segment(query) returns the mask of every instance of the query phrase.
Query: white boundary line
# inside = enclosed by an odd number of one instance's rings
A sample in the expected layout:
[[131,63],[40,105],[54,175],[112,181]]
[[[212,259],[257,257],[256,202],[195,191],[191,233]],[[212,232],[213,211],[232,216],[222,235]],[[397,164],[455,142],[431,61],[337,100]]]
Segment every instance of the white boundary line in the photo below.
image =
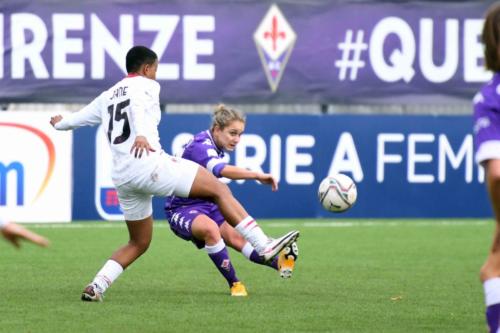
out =
[[[488,220],[433,220],[428,221],[422,220],[414,221],[410,220],[404,221],[356,221],[351,222],[343,221],[324,221],[296,222],[263,222],[262,225],[265,228],[274,228],[289,227],[297,228],[301,227],[312,228],[338,228],[361,227],[396,227],[400,226],[423,227],[444,227],[467,226],[480,226],[489,225],[493,226],[493,220]],[[101,228],[105,229],[120,228],[126,229],[125,222],[102,222],[79,222],[63,224],[58,223],[50,224],[30,224],[30,226],[37,228],[64,229],[86,229]],[[170,226],[164,221],[154,223],[154,228],[167,228]]]
[[319,228],[326,227],[342,228],[343,227],[385,227],[408,226],[416,227],[439,226],[471,226],[486,225],[494,222],[485,220],[483,221],[478,220],[474,221],[446,220],[440,220],[436,221],[368,221],[348,222],[344,221],[334,222],[330,221],[320,222],[288,223],[284,222],[282,223],[272,222],[263,224],[264,226],[273,227],[280,227],[285,226],[290,227],[295,226]]

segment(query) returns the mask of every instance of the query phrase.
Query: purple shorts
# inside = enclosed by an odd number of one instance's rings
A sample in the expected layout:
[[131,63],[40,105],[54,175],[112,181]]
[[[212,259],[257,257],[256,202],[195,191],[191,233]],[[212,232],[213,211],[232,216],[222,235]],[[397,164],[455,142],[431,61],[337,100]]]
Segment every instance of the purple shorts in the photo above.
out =
[[179,237],[187,241],[192,241],[198,248],[202,249],[205,245],[203,240],[196,239],[192,234],[192,223],[198,215],[205,215],[215,221],[219,227],[224,223],[225,219],[222,215],[217,205],[209,202],[202,204],[198,204],[190,206],[183,206],[172,209],[165,209],[166,217],[172,231]]

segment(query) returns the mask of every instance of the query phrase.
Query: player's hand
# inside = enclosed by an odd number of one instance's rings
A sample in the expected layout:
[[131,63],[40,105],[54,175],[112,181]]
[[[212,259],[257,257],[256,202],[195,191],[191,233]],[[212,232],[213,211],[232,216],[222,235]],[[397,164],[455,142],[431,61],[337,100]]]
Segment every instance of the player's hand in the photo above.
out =
[[51,125],[54,126],[64,118],[60,115],[56,115],[56,116],[51,117],[50,122]]
[[149,155],[149,151],[154,152],[156,151],[150,146],[148,141],[147,141],[146,137],[142,136],[137,136],[131,148],[130,152],[132,155],[133,153],[135,158],[141,158],[143,154],[144,150],[148,156]]
[[16,248],[20,248],[20,240],[24,239],[42,247],[46,247],[50,244],[47,239],[37,234],[32,232],[25,228],[15,223],[7,223],[1,230],[2,235],[5,239],[13,244]]
[[270,174],[265,174],[263,173],[258,175],[257,180],[262,183],[265,184],[271,185],[272,189],[273,192],[278,190],[278,183],[274,177]]

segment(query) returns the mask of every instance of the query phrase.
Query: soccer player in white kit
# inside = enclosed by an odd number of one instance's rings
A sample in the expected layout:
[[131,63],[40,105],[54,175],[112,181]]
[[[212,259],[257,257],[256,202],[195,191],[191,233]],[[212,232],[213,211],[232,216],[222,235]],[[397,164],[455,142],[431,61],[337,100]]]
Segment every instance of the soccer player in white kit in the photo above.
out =
[[102,301],[104,292],[122,272],[126,268],[147,250],[151,242],[153,225],[152,212],[152,196],[176,196],[207,199],[216,203],[227,221],[248,241],[265,260],[270,260],[285,247],[295,241],[299,235],[299,231],[292,231],[277,239],[268,238],[256,222],[233,196],[227,185],[220,182],[208,171],[194,162],[168,155],[162,149],[157,128],[161,117],[159,102],[160,84],[155,80],[158,63],[157,55],[147,47],[135,46],[129,50],[126,56],[126,67],[128,75],[109,89],[105,91],[80,111],[64,117],[58,115],[51,118],[50,123],[58,130],[74,129],[82,126],[102,124],[110,145],[113,159],[112,178],[118,194],[118,199],[126,221],[130,238],[128,243],[115,251],[111,257],[98,272],[93,280],[84,290],[81,298],[85,301]]

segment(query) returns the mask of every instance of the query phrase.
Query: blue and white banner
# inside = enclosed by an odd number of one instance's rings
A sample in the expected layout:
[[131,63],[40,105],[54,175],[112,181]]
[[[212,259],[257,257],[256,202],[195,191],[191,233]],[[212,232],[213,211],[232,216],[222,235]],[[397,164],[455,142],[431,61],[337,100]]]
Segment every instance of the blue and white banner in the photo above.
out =
[[[484,183],[484,171],[474,163],[473,155],[472,118],[467,116],[360,116],[326,115],[303,116],[289,115],[251,115],[247,119],[246,131],[235,152],[229,155],[230,162],[242,167],[271,173],[279,179],[279,192],[272,192],[269,187],[253,181],[233,181],[228,184],[235,195],[254,217],[280,218],[332,216],[373,218],[388,217],[490,217],[491,211]],[[38,113],[6,112],[0,114],[0,136],[5,144],[0,146],[0,214],[17,221],[36,222],[50,222],[86,219],[121,220],[121,213],[110,176],[109,148],[97,128],[83,128],[70,132],[57,132],[48,125],[48,115]],[[317,188],[323,177],[338,172],[345,173],[356,181],[358,188],[358,200],[350,211],[337,215],[324,211],[317,200]],[[164,149],[168,152],[175,152],[194,134],[209,127],[210,115],[165,115],[159,127]],[[156,198],[154,204],[155,218],[163,218],[163,198]]]
[[[486,193],[483,170],[474,163],[473,152],[472,119],[467,116],[365,116],[330,115],[299,116],[295,115],[257,115],[249,114],[246,129],[235,152],[230,154],[230,162],[242,167],[271,173],[280,180],[278,192],[272,192],[268,186],[261,185],[254,181],[231,181],[228,186],[253,216],[275,218],[312,217],[360,217],[369,218],[392,217],[491,217],[491,211]],[[74,131],[74,181],[75,191],[73,211],[73,219],[118,219],[120,213],[111,184],[106,178],[108,167],[95,159],[109,160],[104,150],[93,145],[99,135],[94,128],[85,128]],[[323,177],[336,172],[346,173],[356,181],[358,188],[358,200],[350,211],[337,215],[324,211],[318,201],[317,189]],[[160,127],[163,148],[168,152],[174,152],[194,134],[210,126],[210,115],[164,115]],[[163,218],[163,199],[155,199],[154,212],[156,218]]]
[[484,13],[491,1],[407,1],[403,2],[369,1],[277,1],[273,4],[268,1],[149,1],[144,3],[128,1],[83,1],[77,2],[4,0],[0,5],[0,101],[59,102],[88,102],[125,75],[125,52],[134,45],[145,45],[155,50],[159,57],[158,80],[162,86],[161,103],[264,102],[307,103],[326,102],[388,102],[421,103],[424,97],[426,103],[445,102],[470,99],[481,84],[492,76],[484,70],[483,50],[480,40]]

